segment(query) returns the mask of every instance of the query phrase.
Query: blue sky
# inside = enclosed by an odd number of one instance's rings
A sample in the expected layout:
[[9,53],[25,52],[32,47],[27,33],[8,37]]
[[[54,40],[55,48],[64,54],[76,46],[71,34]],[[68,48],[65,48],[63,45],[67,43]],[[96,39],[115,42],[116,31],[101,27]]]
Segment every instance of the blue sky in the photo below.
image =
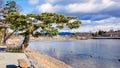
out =
[[[74,32],[72,31],[81,32],[86,32],[102,30],[107,30],[107,31],[111,29],[118,30],[120,29],[120,0],[13,0],[17,2],[19,8],[23,10],[21,12],[25,14],[30,13],[39,13],[37,14],[44,12],[52,12],[59,13],[69,16],[78,16],[78,19],[82,21],[82,23],[79,29],[70,30],[68,29],[64,29],[60,31],[70,31]],[[3,0],[5,1],[7,0]]]

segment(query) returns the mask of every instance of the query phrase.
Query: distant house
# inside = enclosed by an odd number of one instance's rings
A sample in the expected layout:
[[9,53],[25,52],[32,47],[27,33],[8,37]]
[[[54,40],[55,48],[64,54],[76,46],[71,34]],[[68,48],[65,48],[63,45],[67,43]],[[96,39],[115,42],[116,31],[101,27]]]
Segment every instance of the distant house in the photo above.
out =
[[74,36],[78,38],[80,37],[81,38],[86,39],[90,39],[92,37],[92,33],[88,33],[84,32],[86,33],[73,33],[72,37],[73,36]]
[[103,36],[114,37],[120,37],[120,30],[116,31],[110,31],[104,34],[103,35]]

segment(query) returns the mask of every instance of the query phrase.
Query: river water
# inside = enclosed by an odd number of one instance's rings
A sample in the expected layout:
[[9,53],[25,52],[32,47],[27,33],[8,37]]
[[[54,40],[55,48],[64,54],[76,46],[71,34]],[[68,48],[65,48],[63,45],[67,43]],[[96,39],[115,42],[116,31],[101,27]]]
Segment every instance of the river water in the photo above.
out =
[[34,41],[30,41],[30,45],[29,47],[34,49],[40,52],[48,55],[55,58],[60,60],[64,62],[69,65],[70,65],[74,68],[120,68],[120,40],[118,39],[96,39],[92,40],[50,40]]

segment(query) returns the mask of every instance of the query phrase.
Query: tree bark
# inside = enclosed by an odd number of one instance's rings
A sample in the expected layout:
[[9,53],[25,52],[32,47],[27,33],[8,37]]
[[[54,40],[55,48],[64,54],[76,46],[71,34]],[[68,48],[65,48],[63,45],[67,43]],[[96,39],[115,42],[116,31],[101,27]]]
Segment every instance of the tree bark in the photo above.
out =
[[23,47],[21,48],[27,48],[29,44],[30,37],[30,33],[29,32],[25,34],[23,42],[21,46]]
[[4,31],[3,35],[2,44],[6,44],[6,43],[5,39],[7,34],[6,31],[7,33],[7,28],[5,28]]
[[7,36],[4,40],[5,43],[12,35],[13,35],[16,30],[15,30]]

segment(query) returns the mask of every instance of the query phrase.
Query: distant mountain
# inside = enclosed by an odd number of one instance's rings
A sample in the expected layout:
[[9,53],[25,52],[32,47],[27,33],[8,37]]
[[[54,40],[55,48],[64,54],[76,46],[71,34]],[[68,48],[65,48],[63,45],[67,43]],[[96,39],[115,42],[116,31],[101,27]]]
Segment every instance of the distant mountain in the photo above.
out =
[[[59,32],[59,35],[62,36],[69,36],[74,34],[74,33],[68,32]],[[86,32],[81,32],[83,33],[77,32],[75,34],[89,34]]]
[[68,32],[59,32],[59,35],[62,36],[69,36],[73,34],[74,33]]

